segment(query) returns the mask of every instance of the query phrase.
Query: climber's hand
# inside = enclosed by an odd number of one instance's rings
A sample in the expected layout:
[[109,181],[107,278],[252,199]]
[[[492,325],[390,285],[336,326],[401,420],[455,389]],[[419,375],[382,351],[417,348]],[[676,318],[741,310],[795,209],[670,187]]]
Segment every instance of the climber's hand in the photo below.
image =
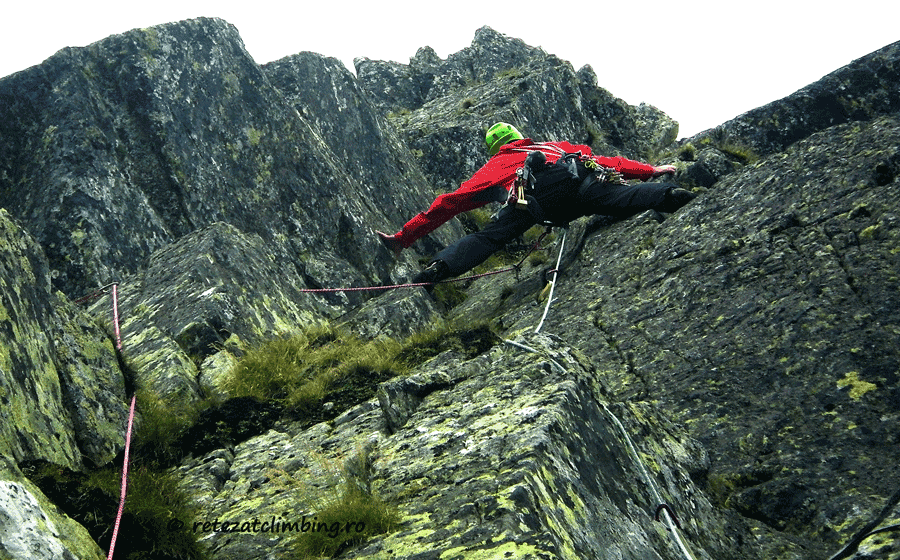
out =
[[380,231],[376,231],[376,233],[382,242],[390,251],[396,255],[400,254],[403,248],[403,246],[399,238],[399,234],[390,235]]
[[658,177],[665,174],[670,174],[674,175],[676,172],[675,166],[671,165],[662,166],[654,167],[653,177]]

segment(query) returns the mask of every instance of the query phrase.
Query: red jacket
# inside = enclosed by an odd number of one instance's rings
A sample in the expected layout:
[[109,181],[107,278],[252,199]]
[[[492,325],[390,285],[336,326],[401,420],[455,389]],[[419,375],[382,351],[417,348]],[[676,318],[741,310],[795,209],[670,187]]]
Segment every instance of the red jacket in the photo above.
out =
[[[456,191],[438,196],[428,210],[417,215],[404,225],[399,234],[402,245],[406,248],[458,214],[478,208],[496,200],[490,196],[485,196],[485,192],[493,186],[500,186],[509,191],[515,179],[516,170],[522,166],[529,151],[539,149],[546,154],[548,163],[554,163],[562,154],[579,152],[589,156],[601,166],[615,169],[627,179],[648,179],[654,174],[654,168],[650,165],[620,157],[606,157],[593,155],[589,146],[581,145],[573,145],[567,142],[551,142],[536,144],[529,138],[508,143],[468,180],[463,183]],[[553,150],[553,145],[562,152]]]

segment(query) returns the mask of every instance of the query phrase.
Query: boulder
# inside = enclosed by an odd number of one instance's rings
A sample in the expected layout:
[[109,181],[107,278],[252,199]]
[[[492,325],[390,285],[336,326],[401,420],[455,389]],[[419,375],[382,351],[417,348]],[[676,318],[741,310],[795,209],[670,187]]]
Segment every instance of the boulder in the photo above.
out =
[[35,558],[55,558],[65,560],[101,560],[107,556],[92,539],[85,528],[61,512],[35,485],[31,483],[5,455],[0,455],[0,554],[4,558],[18,559]]

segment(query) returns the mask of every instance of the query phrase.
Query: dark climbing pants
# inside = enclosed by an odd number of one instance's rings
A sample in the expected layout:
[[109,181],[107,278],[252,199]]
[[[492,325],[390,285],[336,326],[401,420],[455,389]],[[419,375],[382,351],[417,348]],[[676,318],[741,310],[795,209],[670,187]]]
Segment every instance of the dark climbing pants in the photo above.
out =
[[[565,192],[549,192],[537,195],[536,199],[545,213],[545,218],[555,224],[564,224],[582,216],[605,215],[623,219],[657,206],[663,202],[666,192],[677,185],[670,183],[642,183],[631,185],[618,185],[596,182],[580,192],[570,188]],[[491,222],[480,231],[467,235],[438,253],[433,260],[443,260],[448,266],[450,276],[458,276],[480,264],[492,254],[536,224],[536,220],[530,212],[508,206],[502,209],[496,220]]]

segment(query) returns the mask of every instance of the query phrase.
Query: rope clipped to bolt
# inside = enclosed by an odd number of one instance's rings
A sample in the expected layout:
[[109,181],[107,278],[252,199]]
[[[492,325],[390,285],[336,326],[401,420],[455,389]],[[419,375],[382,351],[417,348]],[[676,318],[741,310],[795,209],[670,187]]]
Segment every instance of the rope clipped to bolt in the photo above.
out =
[[118,282],[112,282],[83,297],[79,298],[74,301],[77,304],[92,303],[98,300],[110,290],[111,292],[113,320],[114,328],[116,339],[116,347],[120,352],[122,348],[119,324],[117,293]]
[[[131,440],[136,401],[136,395],[132,395],[129,412],[126,434],[119,504],[111,539],[107,560],[112,560],[116,542],[124,509],[127,491],[127,481]],[[121,351],[122,347],[119,323],[117,282],[113,282],[99,289],[92,293],[75,300],[77,304],[92,303],[98,300],[109,291],[111,294],[113,321],[116,340],[116,351]]]

